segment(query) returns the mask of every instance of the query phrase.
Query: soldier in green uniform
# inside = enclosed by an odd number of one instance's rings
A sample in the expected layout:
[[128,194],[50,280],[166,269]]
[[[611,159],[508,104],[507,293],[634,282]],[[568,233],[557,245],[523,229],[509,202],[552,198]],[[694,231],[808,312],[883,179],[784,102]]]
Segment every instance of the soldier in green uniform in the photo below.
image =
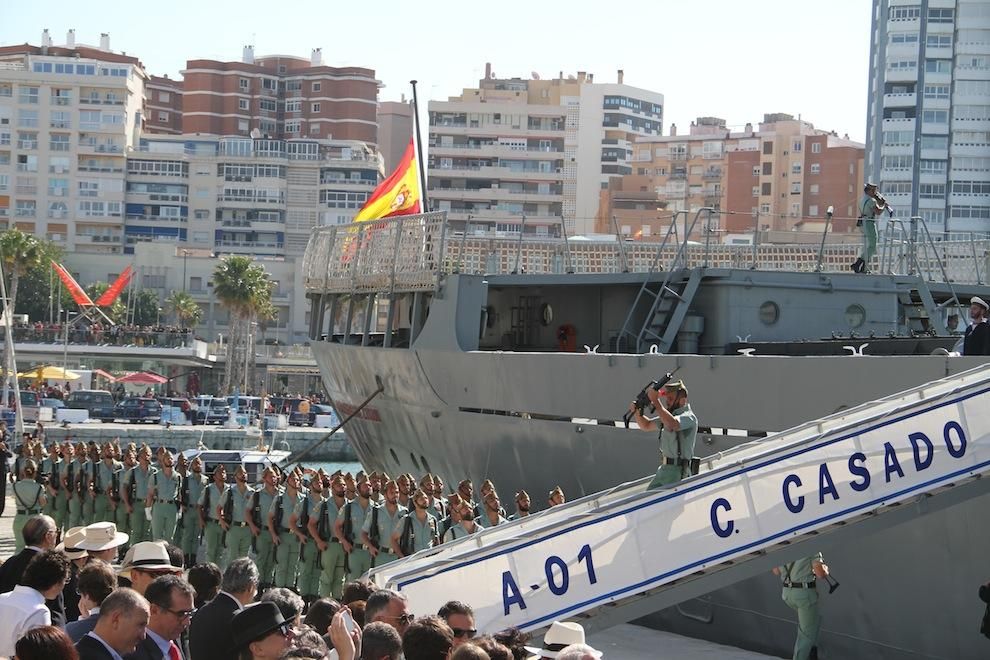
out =
[[409,499],[414,506],[413,510],[408,512],[397,524],[392,534],[391,545],[393,553],[400,558],[408,556],[417,552],[434,546],[439,543],[439,537],[436,520],[429,512],[429,498],[423,490],[417,489]]
[[[130,534],[130,517],[127,506],[123,499],[124,490],[130,490],[129,497],[132,502],[135,498],[133,484],[128,480],[131,470],[137,465],[136,454],[129,448],[123,454],[121,468],[114,473],[114,479],[111,486],[111,509],[113,510],[117,529],[122,533]],[[122,551],[126,552],[127,544],[125,544]]]
[[371,555],[365,548],[360,546],[360,533],[363,528],[365,519],[370,512],[372,505],[370,501],[371,487],[368,478],[363,473],[358,476],[356,497],[344,507],[335,524],[335,534],[341,541],[347,555],[348,573],[348,580],[352,581],[358,579],[371,568]]
[[152,474],[151,483],[146,496],[145,505],[152,507],[151,540],[170,542],[174,537],[179,507],[179,497],[182,486],[182,478],[173,468],[174,460],[170,452],[166,450],[163,454],[160,463],[162,469]]
[[243,466],[238,466],[235,471],[235,484],[225,491],[219,503],[221,513],[220,524],[225,533],[226,563],[241,557],[247,557],[251,548],[252,534],[249,526],[250,502],[254,492],[252,488],[247,485],[247,473]]
[[80,442],[74,445],[73,458],[68,465],[64,483],[67,495],[68,505],[68,516],[65,524],[66,528],[83,526],[83,512],[84,494],[82,489],[85,482],[85,462],[86,458],[85,445]]
[[157,470],[150,465],[151,451],[147,445],[143,445],[138,453],[138,464],[127,473],[122,494],[124,503],[129,516],[130,540],[132,544],[150,540],[150,526],[143,506],[147,497],[152,476]]
[[372,566],[377,567],[383,566],[399,558],[398,554],[393,552],[391,540],[401,518],[405,516],[408,510],[397,503],[398,497],[398,487],[395,481],[390,480],[386,482],[383,488],[384,496],[383,505],[372,508],[371,515],[366,516],[362,528],[361,537],[365,547],[372,556]]
[[31,459],[24,459],[21,476],[13,485],[13,493],[16,507],[16,511],[13,522],[13,533],[15,541],[15,552],[19,553],[24,547],[24,541],[22,531],[28,519],[32,516],[41,514],[46,502],[43,486],[36,481],[36,463]]
[[319,591],[320,569],[319,570],[320,553],[317,545],[314,540],[309,537],[309,523],[311,519],[317,516],[322,509],[324,500],[321,474],[314,474],[311,479],[309,485],[310,491],[308,495],[299,501],[290,518],[290,526],[301,544],[302,550],[298,571],[297,590],[307,603],[317,599]]
[[17,456],[14,461],[14,469],[10,476],[11,481],[15,483],[23,477],[23,472],[24,466],[28,460],[31,460],[31,443],[29,434],[25,434]]
[[99,448],[94,442],[87,446],[87,456],[84,466],[84,476],[83,519],[83,524],[88,525],[95,521],[96,483],[96,475],[101,458]]
[[688,390],[682,381],[669,382],[658,392],[651,387],[646,390],[648,396],[659,417],[653,419],[645,418],[634,403],[629,407],[640,429],[646,431],[660,430],[661,465],[647,489],[653,489],[672,485],[689,476],[691,459],[694,453],[698,427],[698,421],[688,402]]
[[[174,469],[179,476],[183,485],[180,489],[179,498],[179,504],[177,508],[177,520],[173,537],[170,541],[173,545],[181,548],[184,534],[184,519],[182,513],[182,507],[183,497],[186,493],[185,483],[189,474],[187,462],[184,454],[179,452],[176,459]],[[191,567],[194,564],[184,564]]]
[[194,566],[197,562],[197,556],[201,537],[203,533],[203,525],[198,512],[198,503],[208,481],[202,473],[202,460],[197,455],[189,462],[189,471],[187,477],[183,479],[180,500],[180,509],[183,522],[182,527],[182,536],[180,546],[184,552],[186,566]]
[[321,554],[322,569],[319,578],[319,596],[324,597],[331,596],[336,599],[341,599],[345,575],[345,554],[341,542],[334,534],[335,522],[341,510],[347,502],[345,495],[345,485],[343,477],[338,473],[331,478],[329,498],[325,499],[319,512],[310,518],[308,527],[309,533]]
[[818,608],[818,594],[816,588],[816,578],[825,578],[828,574],[828,569],[820,552],[810,557],[803,558],[773,569],[773,573],[781,578],[783,584],[782,598],[786,604],[798,613],[798,631],[793,654],[793,660],[807,660],[818,657],[816,645],[821,623],[821,618]]
[[68,529],[69,503],[70,491],[65,487],[65,483],[69,476],[69,472],[68,468],[73,460],[73,448],[71,442],[65,441],[60,445],[59,456],[59,470],[55,477],[58,487],[53,489],[57,490],[55,505],[55,515],[53,516],[59,529]]
[[274,585],[275,557],[275,544],[267,526],[268,513],[274,500],[281,492],[279,487],[275,470],[268,466],[263,472],[262,476],[263,486],[253,493],[250,509],[251,514],[248,518],[256,552],[256,561],[259,571],[259,592],[263,592]]
[[296,506],[302,497],[298,490],[299,482],[295,472],[289,472],[286,478],[286,488],[281,494],[273,499],[268,515],[268,527],[270,535],[276,548],[276,564],[274,582],[276,587],[294,588],[295,584],[300,544],[298,539],[289,524],[289,519]]
[[59,453],[59,447],[57,443],[53,443],[48,447],[47,456],[41,461],[38,472],[46,489],[46,504],[43,512],[53,518],[56,522],[56,528],[60,530],[60,517],[58,513],[58,496],[60,488],[61,463]]
[[516,512],[509,517],[510,522],[530,515],[531,499],[528,493],[524,490],[521,490],[515,494],[515,499],[517,508]]
[[223,564],[223,531],[220,525],[221,514],[219,505],[228,487],[226,480],[226,471],[224,465],[218,465],[213,469],[212,482],[203,489],[198,502],[199,516],[201,520],[206,548],[206,561],[221,565]]
[[859,257],[850,267],[855,273],[869,273],[869,269],[872,259],[876,252],[877,240],[878,236],[876,219],[887,206],[878,199],[878,187],[873,182],[867,182],[864,186],[864,195],[860,201],[857,224],[862,230],[864,241],[863,249]]
[[94,514],[94,522],[105,522],[112,521],[112,512],[110,504],[110,494],[114,473],[122,467],[114,458],[113,446],[109,443],[104,443],[102,450],[102,459],[96,468],[93,474]]

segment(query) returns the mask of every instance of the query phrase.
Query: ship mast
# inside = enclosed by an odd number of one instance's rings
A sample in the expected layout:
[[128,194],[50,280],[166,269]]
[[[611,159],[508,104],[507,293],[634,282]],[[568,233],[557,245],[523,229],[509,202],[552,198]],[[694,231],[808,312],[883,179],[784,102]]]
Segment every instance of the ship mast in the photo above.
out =
[[8,359],[8,364],[4,365],[4,374],[2,408],[6,409],[9,399],[9,381],[13,378],[13,386],[15,403],[15,438],[23,437],[24,428],[23,417],[17,373],[15,350],[12,328],[12,319],[13,311],[10,299],[8,297],[2,262],[0,262],[0,299],[3,305],[2,323],[4,328]]

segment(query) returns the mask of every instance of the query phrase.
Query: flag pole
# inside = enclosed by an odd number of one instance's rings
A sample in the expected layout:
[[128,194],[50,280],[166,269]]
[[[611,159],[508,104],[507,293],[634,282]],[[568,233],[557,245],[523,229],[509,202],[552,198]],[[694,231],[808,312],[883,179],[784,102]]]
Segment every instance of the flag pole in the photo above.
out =
[[421,190],[420,192],[422,203],[422,213],[429,211],[428,199],[426,186],[425,163],[423,156],[422,144],[418,113],[418,109],[417,80],[411,80],[413,99],[413,109],[414,131],[416,142],[416,148]]

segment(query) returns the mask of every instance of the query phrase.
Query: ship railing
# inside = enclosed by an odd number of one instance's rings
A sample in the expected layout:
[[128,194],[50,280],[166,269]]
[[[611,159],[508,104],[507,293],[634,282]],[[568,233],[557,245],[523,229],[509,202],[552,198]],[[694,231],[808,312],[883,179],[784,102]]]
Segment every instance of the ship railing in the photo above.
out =
[[[519,237],[479,236],[450,228],[445,211],[375,221],[314,228],[303,261],[305,287],[312,293],[334,294],[436,291],[447,274],[458,273],[493,275],[524,274],[566,274],[651,273],[656,262],[667,266],[846,273],[861,251],[861,243],[770,243],[754,246],[694,242],[681,237],[666,242],[634,240],[586,240],[526,234]],[[881,237],[880,272],[917,275],[934,282],[981,283],[990,263],[990,239],[953,237],[938,241],[925,232],[917,241],[899,223],[890,222]]]

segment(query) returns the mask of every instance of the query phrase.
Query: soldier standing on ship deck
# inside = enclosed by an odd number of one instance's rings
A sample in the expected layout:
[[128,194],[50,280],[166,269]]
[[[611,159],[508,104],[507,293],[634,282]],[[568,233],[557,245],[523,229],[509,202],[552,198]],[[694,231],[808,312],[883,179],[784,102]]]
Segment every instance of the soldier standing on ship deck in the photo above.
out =
[[698,426],[698,421],[688,402],[688,391],[682,380],[668,382],[659,393],[651,387],[646,390],[647,395],[658,414],[658,418],[650,419],[644,417],[634,402],[630,407],[630,411],[634,413],[634,418],[640,429],[646,431],[657,430],[659,421],[659,438],[661,454],[661,465],[647,489],[653,489],[672,485],[691,475],[690,463],[695,449]]

